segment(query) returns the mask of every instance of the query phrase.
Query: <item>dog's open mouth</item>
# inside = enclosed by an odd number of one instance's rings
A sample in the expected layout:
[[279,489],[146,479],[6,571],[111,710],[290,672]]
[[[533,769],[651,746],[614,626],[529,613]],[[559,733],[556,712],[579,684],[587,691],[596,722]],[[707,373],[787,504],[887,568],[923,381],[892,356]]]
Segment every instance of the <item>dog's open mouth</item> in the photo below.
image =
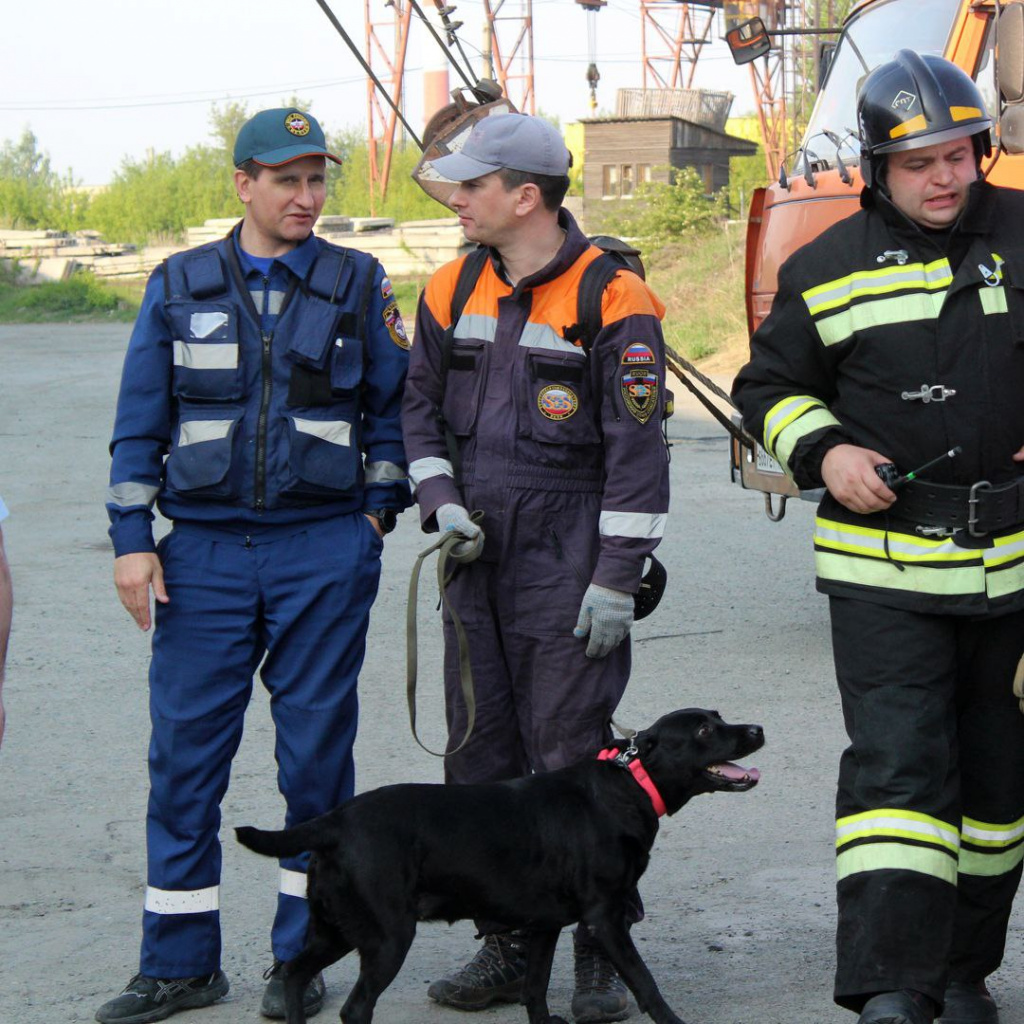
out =
[[718,789],[737,791],[745,791],[753,787],[759,782],[760,776],[759,770],[755,768],[749,768],[730,762],[722,762],[706,766],[703,771],[704,776]]

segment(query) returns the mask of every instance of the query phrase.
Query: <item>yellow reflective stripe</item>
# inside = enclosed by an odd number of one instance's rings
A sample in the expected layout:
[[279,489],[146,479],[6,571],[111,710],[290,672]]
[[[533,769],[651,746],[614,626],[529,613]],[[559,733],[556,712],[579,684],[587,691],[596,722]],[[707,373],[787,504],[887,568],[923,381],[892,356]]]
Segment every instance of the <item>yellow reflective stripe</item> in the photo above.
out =
[[877,558],[866,558],[815,549],[816,572],[820,579],[895,590],[945,596],[980,594],[987,592],[983,566],[965,566],[953,568],[900,564]]
[[959,870],[961,874],[979,877],[992,877],[1008,873],[1016,868],[1024,858],[1024,846],[1017,847],[997,853],[992,853],[962,849],[959,858]]
[[954,277],[947,258],[943,258],[928,264],[916,263],[901,267],[889,267],[868,271],[859,271],[804,291],[802,296],[812,316],[850,303],[853,299],[871,295],[889,294],[895,291],[924,288],[930,291],[948,287]]
[[849,338],[857,331],[875,327],[937,318],[946,297],[946,290],[933,293],[917,293],[866,302],[818,321],[815,326],[822,341],[826,346],[837,344]]
[[993,538],[993,547],[982,550],[986,567],[993,568],[999,565],[1024,556],[1024,532],[1018,532],[1014,534]]
[[861,813],[836,820],[836,844],[838,848],[856,839],[881,836],[904,838],[931,843],[955,854],[959,847],[960,835],[954,827],[940,820],[917,812],[886,808]]
[[769,409],[764,418],[763,434],[765,449],[774,456],[774,446],[775,440],[781,430],[795,419],[812,407],[824,405],[821,401],[811,396],[799,395],[788,397],[777,403]]
[[979,108],[970,106],[951,106],[949,109],[952,120],[959,121],[983,117],[982,112]]
[[776,444],[775,457],[788,475],[792,476],[792,471],[789,465],[790,458],[797,443],[804,437],[816,430],[827,427],[838,425],[838,421],[826,408],[819,408],[806,413],[797,422],[783,431]]
[[979,295],[983,312],[985,315],[1004,313],[1008,312],[1007,300],[1004,288],[1001,284],[995,287],[985,287],[979,290]]
[[[960,562],[981,563],[983,552],[959,547],[952,539],[932,539],[890,531],[888,535],[888,546],[889,558],[899,561]],[[836,550],[886,559],[886,531],[832,521],[819,516],[815,520],[815,543]]]
[[1024,817],[1008,824],[988,823],[964,817],[962,824],[962,836],[974,845],[987,847],[1008,846],[1016,842],[1024,836]]
[[957,859],[934,847],[920,847],[897,843],[869,843],[838,852],[837,858],[837,880],[841,881],[845,878],[860,872],[891,869],[913,871],[931,876],[955,885],[957,872]]
[[920,114],[892,128],[889,133],[891,139],[897,139],[913,132],[925,130],[927,127],[927,122],[924,115]]

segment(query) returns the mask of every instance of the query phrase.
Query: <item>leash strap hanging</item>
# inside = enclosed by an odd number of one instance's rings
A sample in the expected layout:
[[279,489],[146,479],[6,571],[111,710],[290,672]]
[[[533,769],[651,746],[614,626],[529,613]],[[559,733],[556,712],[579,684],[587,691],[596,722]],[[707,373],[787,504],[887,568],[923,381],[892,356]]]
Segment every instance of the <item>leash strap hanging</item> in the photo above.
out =
[[[466,745],[474,728],[476,711],[475,694],[467,637],[460,617],[448,601],[445,591],[456,568],[449,569],[449,560],[460,561],[452,553],[452,549],[467,539],[455,533],[448,533],[426,549],[417,557],[410,579],[407,610],[407,672],[406,689],[411,731],[417,744],[432,756],[444,757],[456,753]],[[416,695],[418,672],[418,649],[417,608],[420,572],[425,561],[434,551],[438,551],[437,572],[438,589],[441,601],[451,618],[457,638],[460,684],[467,713],[466,727],[462,739],[454,749],[443,751],[432,750],[423,743],[418,734],[416,722]],[[469,517],[477,524],[483,519],[483,511],[475,511]]]

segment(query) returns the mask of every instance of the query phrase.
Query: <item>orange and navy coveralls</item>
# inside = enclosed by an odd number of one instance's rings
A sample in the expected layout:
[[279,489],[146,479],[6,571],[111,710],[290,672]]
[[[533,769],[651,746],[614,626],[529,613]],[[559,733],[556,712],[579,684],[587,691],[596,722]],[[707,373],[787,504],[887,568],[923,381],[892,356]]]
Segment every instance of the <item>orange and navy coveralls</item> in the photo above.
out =
[[[665,396],[663,305],[639,277],[625,270],[612,279],[603,295],[603,325],[588,353],[562,336],[577,320],[577,290],[583,270],[599,254],[564,210],[558,215],[567,237],[548,266],[510,286],[493,251],[458,321],[441,411],[458,444],[462,478],[457,482],[439,416],[441,348],[462,259],[446,265],[433,276],[420,300],[402,414],[405,445],[424,530],[437,530],[435,511],[445,502],[483,511],[484,548],[480,559],[458,569],[446,593],[467,631],[476,695],[476,724],[467,746],[445,759],[447,781],[481,783],[557,768],[593,752],[610,739],[609,720],[624,691],[630,668],[629,638],[602,660],[585,657],[586,641],[572,636],[583,597],[590,582],[632,594],[638,590],[644,562],[664,534],[668,504],[668,454],[662,431]],[[445,626],[446,705],[451,738],[464,735],[465,709],[459,684],[457,643],[449,621]]]

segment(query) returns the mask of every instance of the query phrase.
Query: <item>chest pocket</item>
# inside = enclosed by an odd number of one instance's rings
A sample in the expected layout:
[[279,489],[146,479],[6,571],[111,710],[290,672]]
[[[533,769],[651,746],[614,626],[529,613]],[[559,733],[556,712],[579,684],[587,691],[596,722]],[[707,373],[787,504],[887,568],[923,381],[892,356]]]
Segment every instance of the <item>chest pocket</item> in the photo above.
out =
[[519,435],[539,442],[566,445],[587,445],[600,443],[601,437],[592,397],[588,359],[583,353],[527,350],[524,370],[519,387]]
[[470,436],[476,424],[483,381],[486,376],[487,343],[483,341],[465,340],[456,340],[453,345],[447,374],[442,413],[448,428],[457,436]]
[[168,313],[177,335],[173,340],[173,364],[172,387],[174,395],[180,398],[204,401],[233,401],[241,398],[243,391],[243,377],[238,340],[238,323],[236,310],[230,303],[186,303],[169,304]]
[[1003,267],[1003,285],[1010,328],[1015,346],[1024,346],[1024,252],[1011,254]]

